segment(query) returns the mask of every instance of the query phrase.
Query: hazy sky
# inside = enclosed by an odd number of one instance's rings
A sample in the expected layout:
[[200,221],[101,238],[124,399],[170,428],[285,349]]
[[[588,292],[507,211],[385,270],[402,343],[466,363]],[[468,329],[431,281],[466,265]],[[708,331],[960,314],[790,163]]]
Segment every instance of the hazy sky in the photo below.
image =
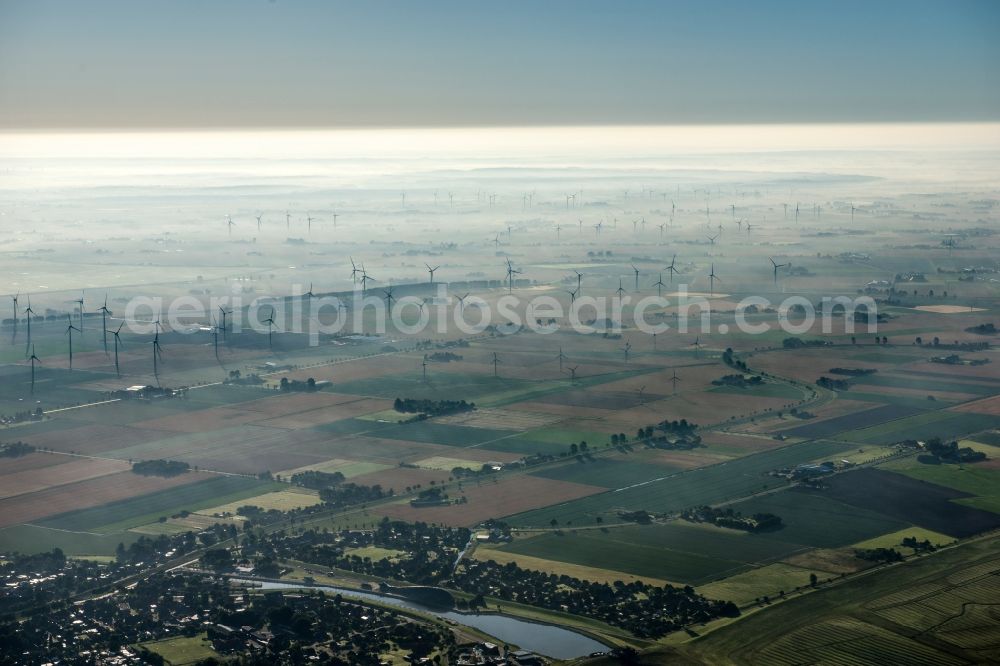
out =
[[738,1],[658,2],[522,1],[484,2],[222,0],[0,0],[0,128],[301,127],[531,125],[1000,120],[1000,2],[994,0]]

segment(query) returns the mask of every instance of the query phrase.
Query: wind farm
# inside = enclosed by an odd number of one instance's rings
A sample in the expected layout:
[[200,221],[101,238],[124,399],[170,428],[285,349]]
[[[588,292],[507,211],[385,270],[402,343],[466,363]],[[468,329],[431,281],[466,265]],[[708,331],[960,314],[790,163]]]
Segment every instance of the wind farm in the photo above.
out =
[[[623,663],[988,663],[1000,659],[992,582],[1000,568],[1000,357],[1000,146],[995,124],[538,125],[449,127],[447,114],[428,127],[185,130],[13,135],[0,145],[0,281],[0,461],[0,606],[43,643],[68,642],[53,664],[94,640],[108,659],[156,653],[171,664],[254,654],[261,662],[374,663]],[[0,639],[42,662],[40,653],[0,618]],[[45,627],[37,624],[64,611],[95,631]]]

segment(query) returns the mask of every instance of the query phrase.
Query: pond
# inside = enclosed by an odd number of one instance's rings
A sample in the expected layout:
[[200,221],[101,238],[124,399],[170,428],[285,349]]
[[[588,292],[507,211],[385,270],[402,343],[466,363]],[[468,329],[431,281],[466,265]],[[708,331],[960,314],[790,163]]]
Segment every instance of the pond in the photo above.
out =
[[304,586],[299,584],[243,579],[233,579],[265,589],[299,589],[306,587],[340,594],[345,597],[374,601],[388,605],[434,615],[440,618],[477,629],[505,643],[509,643],[545,656],[557,659],[570,659],[608,650],[607,646],[580,633],[558,626],[532,622],[500,614],[481,614],[434,610],[408,600],[376,593],[323,585]]

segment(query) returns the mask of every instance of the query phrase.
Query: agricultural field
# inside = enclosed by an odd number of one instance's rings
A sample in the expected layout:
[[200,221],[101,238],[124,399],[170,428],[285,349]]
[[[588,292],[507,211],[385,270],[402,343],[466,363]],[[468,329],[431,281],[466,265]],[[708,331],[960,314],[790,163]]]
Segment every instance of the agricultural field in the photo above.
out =
[[508,522],[519,527],[545,527],[554,519],[561,525],[592,525],[598,516],[610,521],[617,521],[617,511],[643,510],[656,513],[676,511],[695,506],[734,500],[752,493],[784,486],[787,481],[767,475],[777,469],[815,460],[824,460],[852,446],[836,442],[817,441],[785,446],[709,466],[679,471],[664,478],[631,484],[597,495],[561,505],[508,517]]
[[778,560],[804,548],[796,544],[764,539],[737,531],[698,525],[672,524],[594,529],[562,530],[519,539],[496,550],[577,565],[696,585],[722,578],[761,563]]
[[990,613],[997,595],[997,573],[1000,569],[1000,542],[995,538],[977,540],[929,557],[921,558],[780,603],[682,646],[679,651],[690,658],[707,663],[725,662],[790,664],[808,661],[841,661],[848,657],[868,664],[872,658],[884,663],[944,664],[992,663],[999,658],[1000,632]]

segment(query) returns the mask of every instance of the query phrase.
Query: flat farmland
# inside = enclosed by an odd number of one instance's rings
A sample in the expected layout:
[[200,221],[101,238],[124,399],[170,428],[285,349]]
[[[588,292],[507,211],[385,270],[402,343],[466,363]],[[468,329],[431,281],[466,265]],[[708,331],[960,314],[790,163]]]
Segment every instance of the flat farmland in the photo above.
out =
[[14,458],[8,458],[3,461],[3,473],[9,475],[43,468],[64,463],[69,459],[66,456],[48,453],[38,452],[35,452]]
[[1000,395],[994,396],[954,407],[949,411],[965,412],[969,412],[1000,417]]
[[[245,499],[276,489],[285,489],[284,485],[241,477],[223,476],[189,473],[175,479],[191,477],[192,483],[184,484],[164,485],[152,492],[147,491],[143,494],[134,493],[127,498],[106,498],[101,504],[77,508],[56,514],[52,513],[40,525],[46,527],[79,531],[114,532],[155,521],[160,516],[168,517],[183,510],[194,512],[204,508]],[[131,472],[125,472],[128,476],[139,477]],[[120,475],[106,477],[109,481]]]
[[172,433],[197,433],[237,426],[260,420],[261,416],[258,412],[241,409],[237,407],[220,406],[204,409],[187,411],[182,414],[173,414],[131,424],[135,427]]
[[402,493],[406,487],[421,485],[426,488],[433,481],[438,484],[445,483],[451,475],[450,470],[417,469],[397,466],[355,477],[352,481],[362,485],[379,485],[385,490],[393,489],[397,493]]
[[387,439],[371,435],[349,435],[340,437],[320,439],[298,445],[297,450],[303,454],[317,456],[324,460],[332,458],[359,459],[396,466],[400,462],[411,462],[437,455],[451,456],[455,454],[457,448],[441,445],[395,439]]
[[496,518],[534,508],[568,501],[602,491],[602,488],[566,482],[541,479],[524,475],[519,475],[496,481],[487,481],[480,484],[466,484],[461,492],[456,491],[449,493],[454,499],[465,495],[467,503],[444,506],[415,508],[406,503],[391,504],[379,507],[377,512],[388,517],[412,522],[417,521],[456,526],[472,526],[490,518]]
[[758,513],[772,513],[782,518],[783,526],[779,529],[760,534],[759,538],[780,540],[817,548],[838,548],[896,531],[907,526],[907,522],[882,513],[875,503],[861,507],[838,500],[821,492],[811,493],[792,489],[757,497],[732,505],[733,509],[747,515]]
[[[103,506],[110,502],[116,502],[144,494],[194,483],[207,479],[208,475],[191,473],[167,479],[158,477],[145,477],[127,471],[20,495],[0,501],[0,527],[32,522],[72,510]],[[70,522],[61,529],[86,530],[83,526]]]
[[678,468],[647,461],[633,461],[603,456],[589,461],[579,462],[574,459],[567,464],[544,469],[530,474],[541,478],[572,482],[608,488],[618,488],[670,475],[678,471]]
[[991,415],[968,412],[939,411],[916,414],[908,417],[869,427],[854,430],[838,435],[844,440],[862,443],[892,443],[910,439],[915,440],[925,440],[935,437],[946,439],[960,438],[968,434],[995,427],[1000,423],[1000,417]]
[[281,470],[275,473],[288,477],[299,472],[314,471],[329,473],[341,473],[347,479],[392,467],[388,464],[337,458],[333,458],[322,462],[286,470]]
[[575,407],[590,408],[597,408],[607,410],[616,410],[632,408],[648,402],[653,402],[661,397],[651,394],[640,396],[637,391],[631,392],[613,391],[602,389],[569,390],[538,397],[535,402]]
[[692,451],[658,451],[647,457],[650,461],[656,464],[669,467],[675,470],[687,470],[717,464],[730,460],[734,457],[720,453],[713,453],[702,450],[694,450]]
[[860,412],[808,423],[780,431],[785,436],[798,438],[813,439],[833,436],[841,432],[863,428],[874,425],[904,418],[918,412],[913,408],[895,405],[885,405],[864,410]]
[[699,593],[709,598],[730,600],[739,605],[751,603],[756,599],[765,596],[776,598],[781,591],[790,592],[796,587],[809,585],[811,573],[823,573],[780,562],[747,571],[697,588]]
[[956,490],[966,495],[951,501],[960,505],[981,509],[1000,514],[1000,470],[991,465],[995,460],[966,465],[941,464],[937,465],[920,463],[915,457],[903,460],[893,461],[884,466],[884,469],[902,474],[918,480]]
[[784,480],[767,476],[768,472],[800,463],[829,457],[851,445],[834,442],[815,441],[792,445],[755,454],[716,465],[682,471],[662,479],[634,485],[567,503],[508,517],[507,522],[520,527],[548,527],[553,518],[561,524],[591,525],[599,515],[607,520],[617,520],[617,511],[645,510],[652,512],[669,512],[738,498],[759,490],[785,485]]
[[26,428],[18,434],[18,438],[37,447],[63,451],[71,451],[87,455],[99,454],[144,444],[165,437],[164,432],[144,429],[131,426],[95,423],[78,425],[64,429],[35,431],[34,426]]
[[378,428],[377,433],[380,438],[397,439],[459,447],[465,447],[484,444],[492,440],[500,439],[518,434],[517,430],[496,430],[484,428],[442,424],[429,420],[422,420],[409,423],[388,425]]
[[712,454],[718,452],[728,455],[745,455],[787,446],[787,443],[769,436],[756,434],[746,434],[735,432],[704,431],[700,433],[705,449],[698,449],[692,452]]
[[800,550],[801,546],[757,539],[753,536],[730,531],[675,524],[636,527],[550,532],[515,541],[498,549],[505,551],[574,564],[622,571],[633,574],[698,585],[743,570],[751,563],[779,558]]
[[27,493],[31,493],[66,484],[91,479],[129,470],[130,466],[127,462],[115,460],[82,458],[67,456],[57,456],[62,459],[59,464],[33,470],[0,474],[0,500]]
[[55,548],[61,548],[67,556],[113,555],[118,544],[123,543],[127,546],[139,538],[139,534],[134,534],[127,532],[106,535],[50,529],[34,525],[15,525],[0,529],[0,551],[5,552],[37,553],[50,551]]
[[490,408],[482,408],[474,411],[436,418],[434,422],[445,425],[455,425],[500,430],[513,430],[522,431],[551,426],[562,421],[561,417],[544,414],[534,414],[527,412],[508,409]]
[[1000,527],[1000,515],[987,511],[957,504],[953,500],[969,497],[966,493],[892,472],[867,468],[835,476],[829,479],[825,490],[793,491],[805,494],[817,494],[862,509],[875,506],[879,512],[894,519],[960,538]]
[[937,391],[985,396],[997,393],[1000,388],[995,383],[968,381],[959,381],[947,375],[934,376],[930,373],[919,375],[896,373],[877,374],[851,378],[857,386],[872,386],[907,389],[918,389],[928,391]]
[[388,400],[367,398],[356,398],[352,400],[318,408],[274,417],[259,421],[258,424],[276,428],[297,429],[308,428],[344,419],[357,417],[392,408],[392,402]]
[[971,542],[924,558],[920,558],[787,601],[718,629],[698,641],[686,644],[686,654],[705,663],[756,663],[779,664],[823,663],[961,664],[997,662],[1000,640],[995,619],[982,612],[993,606],[998,593],[996,572],[1000,570],[1000,540],[990,539]]
[[658,586],[669,584],[679,585],[679,581],[668,581],[647,576],[639,576],[625,572],[581,565],[533,556],[492,547],[478,546],[470,555],[475,559],[483,561],[494,561],[500,564],[514,563],[524,569],[574,577],[588,581],[610,584],[620,581],[628,583],[639,581]]
[[255,506],[265,511],[272,510],[284,511],[317,505],[321,502],[317,491],[294,487],[289,489],[266,492],[252,497],[198,510],[198,513],[210,516],[228,514],[235,514],[240,507],[248,505]]
[[743,397],[754,397],[777,398],[785,400],[799,400],[805,397],[805,390],[788,384],[775,382],[765,382],[763,385],[743,388],[735,386],[721,386],[710,389],[713,392],[726,394]]
[[257,399],[239,403],[239,409],[259,413],[261,418],[280,417],[353,402],[358,401],[358,396],[324,390],[313,392],[295,392],[263,391],[257,390]]

